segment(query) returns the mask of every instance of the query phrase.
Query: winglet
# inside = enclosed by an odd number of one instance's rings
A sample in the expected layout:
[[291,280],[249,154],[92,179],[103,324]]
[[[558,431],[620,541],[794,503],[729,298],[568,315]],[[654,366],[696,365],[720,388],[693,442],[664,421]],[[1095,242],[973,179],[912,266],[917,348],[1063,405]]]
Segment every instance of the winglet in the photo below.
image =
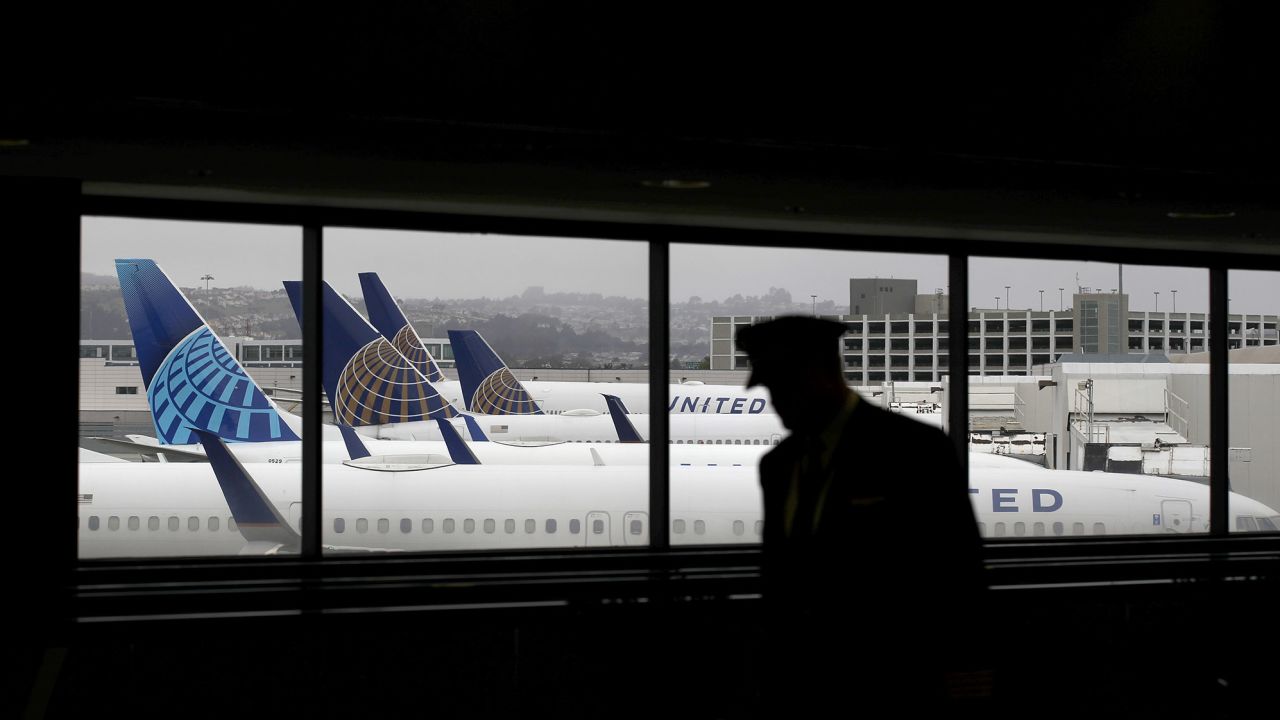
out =
[[640,443],[645,442],[627,416],[628,414],[626,407],[618,396],[601,393],[606,401],[619,438],[619,442],[628,443]]
[[370,452],[359,438],[354,429],[346,425],[338,425],[341,434],[350,459],[355,460],[361,458],[370,456]]
[[593,461],[593,466],[605,466],[605,463],[603,459],[595,448],[589,448]]
[[248,543],[268,543],[285,550],[296,551],[300,545],[300,536],[292,529],[238,460],[231,453],[224,442],[214,434],[200,430],[194,430],[208,457],[218,482],[240,532]]
[[488,439],[473,416],[466,414],[462,414],[463,419],[468,429],[473,442],[487,442]]
[[448,334],[453,351],[461,387],[469,409],[473,412],[490,415],[522,415],[543,414],[523,385],[512,373],[479,333],[471,330],[449,330]]
[[447,449],[451,458],[455,464],[480,464],[480,462],[467,446],[457,431],[448,420],[439,417],[437,421]]
[[410,360],[429,381],[435,383],[446,381],[446,378],[424,345],[409,321],[375,272],[358,273],[370,323],[403,355]]

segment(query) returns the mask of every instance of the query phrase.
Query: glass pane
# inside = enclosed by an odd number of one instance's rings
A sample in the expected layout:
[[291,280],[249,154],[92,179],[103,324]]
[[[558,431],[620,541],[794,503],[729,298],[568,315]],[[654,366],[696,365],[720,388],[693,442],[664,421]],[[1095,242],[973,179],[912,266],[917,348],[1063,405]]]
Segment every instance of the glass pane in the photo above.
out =
[[[300,464],[267,464],[266,460],[300,457],[300,419],[267,399],[267,389],[301,389],[301,369],[282,375],[240,364],[234,353],[247,343],[300,337],[280,280],[297,277],[301,264],[301,231],[296,227],[164,221],[125,218],[83,217],[81,224],[81,344],[94,350],[81,353],[79,417],[79,496],[81,517],[106,510],[128,517],[128,533],[80,533],[78,551],[81,558],[234,555],[272,550],[286,554],[297,550],[297,519],[300,514]],[[243,462],[247,478],[238,473],[234,483],[256,483],[271,500],[246,507],[254,520],[243,524],[245,531],[218,532],[212,520],[203,528],[201,518],[232,515],[215,471],[229,464],[188,461],[207,453],[196,430],[208,431],[216,453],[232,453]]]
[[1228,321],[1228,476],[1230,480],[1229,525],[1233,532],[1274,532],[1277,526],[1269,519],[1280,514],[1280,444],[1276,440],[1280,435],[1276,414],[1280,404],[1280,272],[1231,270],[1228,275],[1229,316]]
[[[737,345],[738,333],[748,327],[786,315],[818,316],[845,326],[831,349],[831,359],[849,387],[864,402],[941,429],[944,425],[947,379],[947,258],[939,256],[780,248],[673,245],[670,252],[670,335],[673,395],[668,418],[671,436],[672,544],[760,543],[760,532],[746,533],[748,521],[758,528],[762,514],[758,468],[762,456],[790,434],[764,386],[745,388],[751,370],[746,352]],[[707,510],[703,498],[715,498],[717,514],[699,519],[694,516]]]
[[[602,240],[325,228],[325,351],[322,380],[336,423],[350,427],[367,455],[353,459],[336,426],[326,428],[325,513],[364,507],[422,517],[452,503],[464,508],[451,518],[440,516],[444,532],[396,533],[344,539],[343,545],[413,551],[572,547],[626,543],[622,517],[648,511],[648,432],[649,388],[647,243]],[[608,513],[598,537],[586,531],[581,521],[591,512]],[[617,396],[621,418],[616,423],[604,396]],[[569,525],[557,532],[555,517]]]
[[995,538],[1206,532],[1208,528],[1209,400],[1207,367],[1190,345],[1192,323],[1199,323],[1202,343],[1208,300],[1208,272],[1203,269],[1001,258],[970,258],[969,342],[983,351],[971,355],[969,401],[970,494],[979,519]]

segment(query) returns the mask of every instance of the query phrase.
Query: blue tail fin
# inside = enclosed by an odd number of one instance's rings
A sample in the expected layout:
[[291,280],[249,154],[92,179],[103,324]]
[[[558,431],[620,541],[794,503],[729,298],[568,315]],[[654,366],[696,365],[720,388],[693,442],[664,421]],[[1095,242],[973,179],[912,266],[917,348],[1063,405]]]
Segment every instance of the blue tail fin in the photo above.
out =
[[618,396],[602,394],[605,399],[619,438],[619,442],[626,443],[643,443],[643,439],[627,416],[628,412],[624,404]]
[[223,441],[215,435],[201,430],[194,431],[203,447],[240,533],[249,543],[268,543],[280,546],[285,550],[297,551],[301,542],[298,533],[292,529],[238,460],[230,452]]
[[491,415],[528,415],[543,414],[522,384],[515,377],[479,333],[469,330],[457,331],[452,329],[448,333],[452,346],[464,397],[468,399],[468,407],[472,412]]
[[322,381],[338,424],[355,427],[455,417],[458,413],[427,381],[409,361],[359,315],[355,309],[324,282],[322,314],[324,345],[322,364]]
[[448,420],[438,419],[437,422],[447,449],[451,458],[455,464],[480,464],[479,460],[466,445],[457,431]]
[[303,319],[303,312],[301,291],[302,281],[282,281],[295,315],[300,330],[304,328]]
[[370,322],[399,352],[411,361],[430,382],[437,383],[447,380],[408,320],[387,290],[375,272],[358,273]]
[[162,445],[195,443],[192,429],[206,430],[227,441],[248,441],[299,440],[298,436],[287,426],[276,409],[156,263],[149,259],[116,259],[116,266],[128,319],[143,374],[156,435]]

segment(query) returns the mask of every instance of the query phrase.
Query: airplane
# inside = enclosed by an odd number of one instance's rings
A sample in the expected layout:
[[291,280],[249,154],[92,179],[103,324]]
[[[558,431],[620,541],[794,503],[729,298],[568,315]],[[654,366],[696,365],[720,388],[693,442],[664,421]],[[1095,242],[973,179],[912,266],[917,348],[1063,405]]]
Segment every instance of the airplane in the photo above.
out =
[[[638,466],[490,466],[425,458],[389,465],[377,459],[360,458],[325,469],[322,543],[330,552],[389,552],[646,545],[648,541],[648,470]],[[297,466],[240,463],[214,433],[195,431],[212,463],[179,465],[94,463],[80,466],[78,545],[80,558],[249,554],[275,555],[297,552],[301,515],[300,474]],[[984,537],[1053,537],[1207,532],[1209,487],[1195,482],[1129,474],[1045,470],[1025,464],[1025,468],[978,465],[971,472],[970,497]],[[694,466],[669,469],[672,545],[758,543],[762,530],[761,497],[755,468]],[[1255,500],[1230,492],[1229,515],[1232,527],[1245,532],[1280,531],[1280,514]]]
[[[409,322],[375,272],[362,272],[359,276],[370,323],[404,355],[411,360],[435,387],[455,404],[477,413],[491,415],[558,413],[583,409],[605,411],[600,398],[603,393],[618,395],[627,406],[638,412],[648,412],[649,385],[645,383],[624,383],[520,381],[478,332],[471,330],[448,330],[460,381],[446,381]],[[767,393],[761,389],[745,389],[739,386],[709,385],[696,382],[670,385],[668,412],[672,413],[749,414],[774,413]]]
[[[325,347],[321,378],[337,423],[354,427],[363,436],[394,440],[441,440],[437,425],[429,420],[463,414],[438,392],[403,355],[326,282],[322,290]],[[550,441],[611,442],[619,438],[612,418],[596,410],[581,409],[552,415],[472,415],[492,441],[545,443]],[[775,413],[745,414],[671,415],[667,420],[671,441],[681,444],[775,444],[785,432]],[[649,418],[648,414],[629,415],[642,439],[648,437]],[[285,281],[286,290],[300,296],[300,282]]]
[[[152,413],[156,447],[128,444],[129,451],[147,452],[172,460],[203,461],[203,452],[192,434],[196,428],[212,431],[235,444],[235,452],[247,461],[289,462],[300,458],[301,418],[279,409],[259,388],[155,262],[145,259],[120,259],[116,265]],[[546,444],[564,440],[616,443],[620,440],[614,420],[591,410],[554,416],[493,418],[468,415],[457,419],[474,441],[486,436],[497,442]],[[462,415],[434,393],[430,385],[384,340],[378,344],[378,335],[351,306],[326,287],[328,305],[335,311],[325,316],[327,337],[345,339],[345,355],[330,355],[325,367],[345,367],[373,342],[380,360],[402,366],[402,381],[394,391],[413,393],[422,411],[418,417]],[[723,418],[729,427],[722,427],[710,417],[672,420],[672,443],[763,446],[776,443],[784,432],[775,415]],[[420,422],[358,428],[363,436],[393,440],[439,440],[443,439],[434,423]],[[337,426],[323,426],[326,462],[339,462],[346,458]],[[554,460],[556,452],[540,452],[538,462],[589,462],[586,449],[573,454],[576,460]],[[638,425],[638,434],[647,436],[648,416],[631,416]],[[382,452],[442,452],[436,449],[378,449]]]

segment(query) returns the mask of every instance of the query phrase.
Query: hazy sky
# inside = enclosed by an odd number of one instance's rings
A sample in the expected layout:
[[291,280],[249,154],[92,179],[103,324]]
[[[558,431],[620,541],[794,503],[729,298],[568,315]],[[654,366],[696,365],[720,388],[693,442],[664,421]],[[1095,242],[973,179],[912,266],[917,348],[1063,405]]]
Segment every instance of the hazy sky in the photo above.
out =
[[[539,284],[549,292],[589,292],[642,298],[647,292],[647,246],[639,242],[477,235],[332,228],[326,231],[325,277],[342,293],[359,295],[358,271],[377,271],[396,296],[430,298],[505,297]],[[115,257],[153,257],[180,286],[203,286],[202,275],[213,274],[211,285],[279,289],[281,280],[301,276],[301,230],[293,227],[179,222],[114,218],[83,219],[82,271],[113,276]],[[847,305],[849,278],[873,276],[917,279],[921,294],[948,287],[946,257],[804,249],[677,245],[671,248],[671,298],[682,302],[695,295],[705,300],[721,300],[734,294],[763,295],[771,286],[786,288],[798,303],[811,298]],[[1043,288],[1045,310],[1058,308],[1058,287],[1067,306],[1077,284],[1106,291],[1118,287],[1116,264],[973,257],[970,270],[970,306],[1005,308],[1005,285],[1012,307],[1038,309]],[[1207,270],[1125,265],[1123,282],[1133,310],[1155,310],[1157,290],[1160,310],[1172,310],[1176,288],[1178,311],[1207,310]],[[1231,271],[1232,312],[1280,313],[1280,272]]]

